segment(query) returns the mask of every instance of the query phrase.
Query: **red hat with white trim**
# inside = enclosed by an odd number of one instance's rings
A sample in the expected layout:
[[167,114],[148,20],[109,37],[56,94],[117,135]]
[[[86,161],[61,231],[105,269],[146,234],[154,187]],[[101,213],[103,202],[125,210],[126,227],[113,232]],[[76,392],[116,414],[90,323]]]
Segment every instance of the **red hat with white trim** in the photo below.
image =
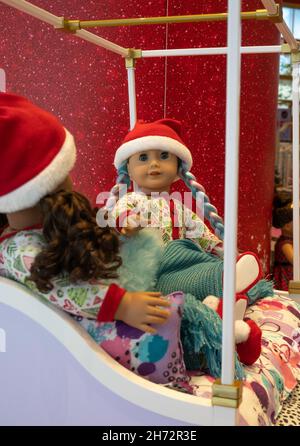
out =
[[75,164],[76,156],[76,149],[73,137],[52,114],[36,106],[23,97],[6,93],[0,93],[0,152],[1,168],[0,181],[0,213],[10,213],[29,208],[36,205],[42,197],[52,192],[64,181]]
[[192,155],[181,138],[181,123],[176,120],[166,118],[149,123],[138,121],[133,129],[126,136],[122,144],[117,150],[115,155],[114,164],[117,170],[121,166],[123,162],[129,159],[133,155],[141,151],[154,150],[164,150],[173,154],[186,163],[187,169],[190,170],[192,163]]

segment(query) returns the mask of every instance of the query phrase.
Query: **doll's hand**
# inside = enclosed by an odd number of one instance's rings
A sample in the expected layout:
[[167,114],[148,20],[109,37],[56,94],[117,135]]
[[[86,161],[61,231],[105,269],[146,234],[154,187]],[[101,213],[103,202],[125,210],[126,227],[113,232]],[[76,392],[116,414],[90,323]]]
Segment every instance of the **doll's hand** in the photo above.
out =
[[125,237],[130,237],[135,235],[136,234],[145,227],[146,227],[148,222],[145,225],[145,220],[141,218],[140,214],[136,214],[128,216],[127,221],[127,225],[122,228],[121,233],[121,234],[127,236]]
[[158,308],[161,307],[169,307],[170,303],[161,297],[161,293],[157,292],[150,292],[139,291],[135,292],[126,292],[121,301],[115,315],[115,320],[120,320],[133,327],[152,334],[154,334],[158,331],[149,324],[155,324],[160,325],[165,323],[170,316],[170,312],[166,309]]
[[141,227],[132,227],[128,225],[126,227],[122,228],[121,233],[123,235],[127,237],[131,237],[138,233],[141,229],[144,229]]

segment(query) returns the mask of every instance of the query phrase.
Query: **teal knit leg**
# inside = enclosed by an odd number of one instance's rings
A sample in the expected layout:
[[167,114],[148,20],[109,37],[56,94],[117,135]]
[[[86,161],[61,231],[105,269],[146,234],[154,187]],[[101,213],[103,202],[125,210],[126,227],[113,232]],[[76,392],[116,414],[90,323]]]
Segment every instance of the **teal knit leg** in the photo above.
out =
[[210,294],[222,297],[222,291],[223,261],[215,256],[209,254],[200,249],[193,241],[186,240],[177,240],[168,244],[163,254],[158,274],[158,278],[156,288],[160,291],[165,294],[180,290],[193,295],[201,301]]
[[[222,283],[223,273],[223,261],[217,257],[205,252],[189,239],[173,241],[169,243],[163,253],[157,277],[156,289],[165,294],[171,293],[175,291],[181,291],[191,294],[201,301],[209,295],[214,295],[218,297],[223,297]],[[249,299],[249,303],[253,303],[258,299],[274,295],[272,282],[262,279],[246,293]]]

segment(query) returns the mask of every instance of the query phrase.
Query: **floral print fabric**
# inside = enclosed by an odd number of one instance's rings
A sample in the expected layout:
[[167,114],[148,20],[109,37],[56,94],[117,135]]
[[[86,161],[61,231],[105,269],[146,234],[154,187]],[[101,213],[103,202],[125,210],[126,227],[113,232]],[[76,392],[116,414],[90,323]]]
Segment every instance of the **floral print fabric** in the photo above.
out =
[[[287,297],[276,295],[262,299],[247,309],[246,316],[256,322],[262,330],[262,353],[257,362],[251,366],[245,367],[246,378],[243,384],[243,395],[239,410],[239,425],[255,426],[274,425],[276,418],[279,414],[283,403],[294,389],[300,379],[300,305]],[[172,387],[210,400],[212,395],[212,385],[215,379],[205,374],[200,375],[195,372],[189,385],[177,385]]]
[[34,283],[29,280],[30,272],[30,268],[35,258],[39,254],[45,243],[41,230],[30,230],[22,231],[0,243],[0,275],[16,281],[25,285],[44,299],[56,306],[71,314],[89,318],[96,319],[98,312],[107,292],[109,285],[109,281],[106,282],[97,280],[92,280],[71,286],[67,276],[62,274],[52,280],[53,285],[53,289],[47,293],[42,293],[38,291]]
[[[142,222],[150,222],[151,227],[160,228],[163,242],[165,245],[173,239],[172,234],[173,227],[169,204],[166,199],[160,196],[156,197],[149,197],[140,193],[133,192],[125,195],[118,201],[113,211],[113,217],[116,220],[127,212],[140,213]],[[187,238],[194,241],[207,252],[212,252],[216,246],[222,243],[208,228],[199,216],[178,200],[174,199],[174,206],[176,211],[179,230],[179,238]]]
[[81,318],[77,318],[79,323],[104,350],[118,362],[125,367],[135,373],[153,382],[162,384],[188,382],[189,378],[186,372],[183,356],[183,352],[180,337],[180,329],[184,296],[182,292],[178,292],[167,295],[171,305],[170,309],[171,314],[167,322],[161,326],[157,326],[157,334],[152,334],[146,333],[130,326],[120,321],[116,321],[111,323],[99,323],[95,321]]

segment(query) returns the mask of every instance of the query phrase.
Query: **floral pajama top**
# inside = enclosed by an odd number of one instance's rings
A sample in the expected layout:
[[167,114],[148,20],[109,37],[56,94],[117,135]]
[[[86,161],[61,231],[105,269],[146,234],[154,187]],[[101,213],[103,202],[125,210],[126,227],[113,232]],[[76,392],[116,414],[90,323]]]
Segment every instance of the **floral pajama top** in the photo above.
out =
[[31,266],[35,258],[40,252],[45,244],[45,241],[41,229],[28,229],[0,237],[0,276],[9,278],[25,285],[41,297],[70,314],[90,319],[95,319],[101,322],[110,322],[114,320],[115,313],[126,290],[120,287],[116,281],[108,280],[98,280],[92,279],[88,281],[71,284],[66,274],[61,273],[60,275],[52,279],[53,289],[47,293],[42,293],[38,290],[33,282],[29,280]]
[[150,196],[137,192],[133,192],[124,195],[116,204],[112,212],[110,224],[114,226],[120,231],[133,216],[140,215],[141,225],[156,228],[161,231],[162,240],[163,244],[168,244],[171,240],[188,238],[193,241],[207,252],[222,255],[222,242],[210,231],[201,218],[181,201],[180,193],[177,198],[165,198],[160,195],[156,197]]

